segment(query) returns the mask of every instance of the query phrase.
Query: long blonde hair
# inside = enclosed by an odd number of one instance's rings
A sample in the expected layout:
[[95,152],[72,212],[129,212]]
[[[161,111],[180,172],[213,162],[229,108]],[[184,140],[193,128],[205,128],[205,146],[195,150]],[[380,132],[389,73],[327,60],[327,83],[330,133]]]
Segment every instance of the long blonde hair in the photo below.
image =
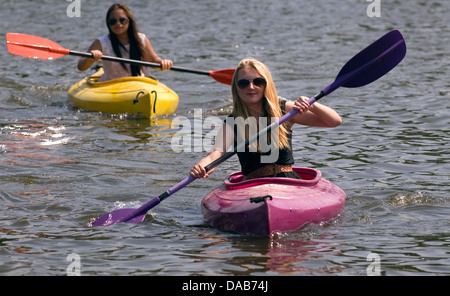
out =
[[[265,88],[263,100],[263,107],[269,119],[282,117],[282,111],[280,107],[277,92],[269,69],[261,62],[253,58],[247,58],[240,61],[234,73],[232,80],[232,87],[233,107],[232,116],[235,118],[242,117],[244,120],[251,116],[239,94],[238,86],[237,86],[239,70],[252,67],[267,81]],[[290,148],[287,133],[288,135],[288,129],[285,123],[279,126],[279,142],[277,146],[279,149],[286,148]],[[248,139],[248,134],[245,138]]]

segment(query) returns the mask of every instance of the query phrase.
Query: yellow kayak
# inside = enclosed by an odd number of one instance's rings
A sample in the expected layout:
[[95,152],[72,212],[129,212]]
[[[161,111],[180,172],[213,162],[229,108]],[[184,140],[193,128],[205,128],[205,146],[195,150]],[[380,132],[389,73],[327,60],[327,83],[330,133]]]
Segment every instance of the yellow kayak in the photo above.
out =
[[155,80],[145,77],[131,77],[121,78],[103,82],[97,82],[103,73],[103,69],[99,69],[95,74],[82,80],[71,87],[68,92],[69,101],[77,107],[83,109],[93,111],[98,111],[112,114],[123,113],[141,113],[150,118],[154,115],[165,115],[174,113],[178,105],[179,98],[177,94],[165,85]]

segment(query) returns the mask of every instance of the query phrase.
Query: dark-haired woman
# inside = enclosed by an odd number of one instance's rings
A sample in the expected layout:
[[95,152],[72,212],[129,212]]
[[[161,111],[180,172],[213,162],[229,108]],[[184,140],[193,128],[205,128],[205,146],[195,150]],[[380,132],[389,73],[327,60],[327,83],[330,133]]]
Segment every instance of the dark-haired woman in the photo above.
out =
[[[110,33],[99,38],[92,43],[88,50],[92,53],[94,58],[81,58],[78,63],[78,68],[81,72],[87,70],[95,61],[100,62],[103,55],[120,57],[151,62],[161,64],[161,71],[169,70],[173,64],[171,60],[161,59],[154,51],[148,39],[143,33],[139,32],[133,15],[129,8],[125,5],[121,4],[114,4],[108,9],[106,17],[106,23]],[[106,81],[122,77],[137,76],[150,76],[149,72],[147,67],[140,66],[108,61],[103,61],[104,73],[99,81]]]

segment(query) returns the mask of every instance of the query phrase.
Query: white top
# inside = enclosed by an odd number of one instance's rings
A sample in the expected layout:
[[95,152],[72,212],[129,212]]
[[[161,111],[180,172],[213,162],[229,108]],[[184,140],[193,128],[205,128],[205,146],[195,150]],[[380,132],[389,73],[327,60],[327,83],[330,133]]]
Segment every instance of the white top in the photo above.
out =
[[[119,78],[132,76],[130,64],[125,64],[127,71],[122,67],[121,63],[117,62],[102,60],[103,65],[104,73],[98,81],[106,81]],[[101,44],[103,55],[108,56],[112,56],[117,57],[112,47],[108,34],[98,38]],[[130,45],[129,44],[125,45],[126,50],[120,46],[119,48],[123,58],[129,58],[129,51]],[[146,36],[142,33],[138,33],[140,43],[145,47],[145,42]],[[150,76],[149,72],[147,67],[142,67],[140,76]]]

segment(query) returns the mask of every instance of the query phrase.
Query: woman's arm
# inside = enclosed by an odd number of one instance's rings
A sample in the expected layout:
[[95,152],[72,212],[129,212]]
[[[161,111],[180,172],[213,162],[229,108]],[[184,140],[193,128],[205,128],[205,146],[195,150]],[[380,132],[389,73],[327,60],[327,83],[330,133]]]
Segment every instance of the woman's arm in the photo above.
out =
[[196,178],[206,178],[216,169],[214,168],[212,169],[207,172],[206,173],[205,167],[211,163],[212,162],[224,155],[227,152],[222,152],[215,150],[211,152],[204,158],[198,163],[191,168],[190,175],[191,175]]
[[91,45],[88,50],[90,52],[94,55],[94,58],[88,58],[84,57],[80,58],[77,67],[80,71],[84,71],[88,69],[89,69],[94,62],[100,62],[103,55],[102,51],[102,47],[100,42],[97,38]]
[[310,106],[307,101],[309,98],[301,96],[296,102],[290,101],[286,102],[286,111],[289,112],[295,109],[299,110],[299,114],[290,119],[290,122],[309,126],[322,127],[334,127],[338,126],[342,123],[342,119],[336,111],[331,108],[321,104],[317,102]]
[[228,149],[234,144],[234,134],[233,127],[232,129],[228,123],[224,123],[219,130],[215,138],[215,143],[211,152],[191,169],[190,173],[193,177],[198,178],[206,178],[216,169],[214,168],[207,172],[204,168],[211,163],[222,156],[227,153]]
[[145,38],[145,46],[143,54],[143,60],[149,62],[161,64],[161,70],[165,71],[166,70],[170,70],[171,66],[172,68],[173,63],[171,60],[165,59],[161,59],[156,53],[153,49],[150,42],[148,38]]

